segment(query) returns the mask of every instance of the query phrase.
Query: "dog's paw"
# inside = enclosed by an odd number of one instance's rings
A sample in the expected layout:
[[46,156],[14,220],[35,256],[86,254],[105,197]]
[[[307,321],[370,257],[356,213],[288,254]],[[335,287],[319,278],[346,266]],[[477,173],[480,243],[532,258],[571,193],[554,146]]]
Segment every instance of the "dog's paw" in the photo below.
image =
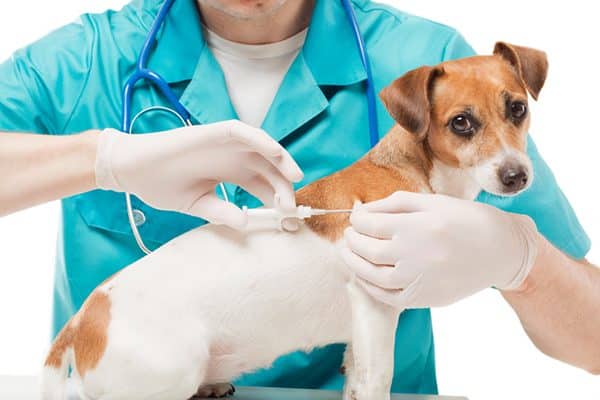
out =
[[346,388],[343,393],[343,395],[342,399],[345,400],[359,400],[356,393],[356,390],[352,388]]
[[364,400],[359,398],[357,394],[357,383],[354,378],[356,377],[352,376],[350,377],[346,377],[346,380],[343,389],[343,394],[342,399],[345,400]]
[[221,398],[233,395],[235,393],[235,389],[233,385],[229,383],[219,383],[217,384],[211,384],[200,387],[197,392],[190,400],[194,400],[210,398]]

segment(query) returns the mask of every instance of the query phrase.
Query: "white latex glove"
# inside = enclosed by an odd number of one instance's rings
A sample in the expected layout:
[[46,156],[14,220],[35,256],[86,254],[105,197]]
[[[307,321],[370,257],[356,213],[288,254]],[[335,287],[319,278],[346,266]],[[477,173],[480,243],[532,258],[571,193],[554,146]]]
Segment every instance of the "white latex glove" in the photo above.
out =
[[445,306],[492,286],[502,290],[516,289],[522,284],[533,266],[537,253],[537,230],[534,223],[529,217],[505,212],[488,205],[439,195],[398,192],[385,199],[356,207],[350,219],[352,224],[345,232],[346,246],[341,250],[344,260],[357,277],[358,282],[375,298],[396,308],[421,308]]
[[292,183],[302,180],[303,173],[287,151],[264,131],[233,120],[218,123],[181,128],[164,132],[140,135],[129,135],[110,129],[100,132],[96,162],[96,184],[101,189],[133,193],[154,208],[177,211],[200,217],[214,223],[240,228],[247,224],[247,217],[243,211],[233,204],[220,200],[215,193],[215,187],[221,182],[228,182],[240,186],[258,198],[267,206],[273,206],[275,197],[279,199],[278,206],[284,209],[295,207],[295,196]]

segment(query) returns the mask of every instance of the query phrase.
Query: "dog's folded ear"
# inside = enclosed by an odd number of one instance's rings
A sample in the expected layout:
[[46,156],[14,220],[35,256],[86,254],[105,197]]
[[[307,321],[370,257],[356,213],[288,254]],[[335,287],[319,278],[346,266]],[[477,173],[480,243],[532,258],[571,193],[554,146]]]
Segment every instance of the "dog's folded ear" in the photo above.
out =
[[416,135],[420,140],[424,139],[429,129],[430,124],[431,102],[431,95],[435,78],[443,74],[443,70],[439,67],[424,66],[410,71],[394,81],[380,92],[380,97],[392,117],[406,130]]
[[530,48],[518,46],[502,42],[497,42],[494,49],[494,55],[500,56],[510,63],[516,70],[532,97],[537,100],[540,92],[543,87],[546,80],[548,69],[548,62],[546,53],[542,51]]

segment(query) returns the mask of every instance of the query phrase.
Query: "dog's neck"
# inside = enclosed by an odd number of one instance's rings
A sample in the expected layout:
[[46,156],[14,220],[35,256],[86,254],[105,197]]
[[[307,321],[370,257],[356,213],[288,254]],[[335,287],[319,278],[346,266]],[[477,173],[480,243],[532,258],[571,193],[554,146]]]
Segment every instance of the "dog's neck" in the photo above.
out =
[[378,146],[367,155],[373,163],[400,171],[405,171],[408,166],[415,168],[427,178],[429,186],[429,191],[454,197],[471,200],[475,199],[482,189],[473,176],[472,171],[468,168],[460,168],[449,165],[434,157],[426,141],[419,140],[412,134],[403,129],[396,124]]
[[404,175],[408,171],[416,172],[423,176],[428,177],[432,167],[430,153],[424,145],[424,142],[419,140],[412,134],[403,129],[398,125],[394,125],[390,131],[385,136],[365,157],[367,159],[375,165],[395,171]]
[[[297,192],[297,203],[315,208],[332,209],[351,209],[356,202],[366,203],[384,198],[399,190],[428,193],[433,192],[459,197],[470,196],[474,198],[470,175],[462,175],[457,168],[448,167],[433,158],[425,143],[396,124],[387,134],[380,143],[354,164],[338,172],[314,182]],[[337,214],[313,217],[307,220],[307,225],[314,231],[332,241],[338,240],[343,234],[344,229],[349,225],[348,215]]]

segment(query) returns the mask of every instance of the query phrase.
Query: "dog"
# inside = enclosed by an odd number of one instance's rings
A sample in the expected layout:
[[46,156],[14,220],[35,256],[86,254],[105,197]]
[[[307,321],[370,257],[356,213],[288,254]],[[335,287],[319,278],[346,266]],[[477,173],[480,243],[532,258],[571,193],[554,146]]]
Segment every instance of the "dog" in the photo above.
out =
[[[347,379],[343,395],[345,400],[384,400],[390,398],[395,331],[400,311],[377,302],[361,290],[339,256],[343,233],[349,224],[348,215],[329,215],[310,218],[294,233],[262,229],[239,231],[209,224],[174,239],[149,256],[139,260],[96,288],[53,343],[43,370],[42,399],[65,400],[65,383],[70,367],[83,399],[96,400],[187,399],[192,396],[222,396],[233,393],[229,381],[246,372],[269,366],[278,356],[298,350],[308,350],[333,343],[348,343],[343,366]],[[536,100],[544,84],[548,67],[546,55],[541,51],[499,42],[491,56],[478,56],[419,68],[407,73],[381,91],[381,99],[396,123],[378,145],[350,167],[310,184],[297,192],[297,204],[326,209],[348,209],[358,202],[366,203],[386,197],[397,191],[436,193],[474,200],[481,190],[508,197],[526,190],[533,180],[532,164],[525,151],[529,124],[528,93]]]

